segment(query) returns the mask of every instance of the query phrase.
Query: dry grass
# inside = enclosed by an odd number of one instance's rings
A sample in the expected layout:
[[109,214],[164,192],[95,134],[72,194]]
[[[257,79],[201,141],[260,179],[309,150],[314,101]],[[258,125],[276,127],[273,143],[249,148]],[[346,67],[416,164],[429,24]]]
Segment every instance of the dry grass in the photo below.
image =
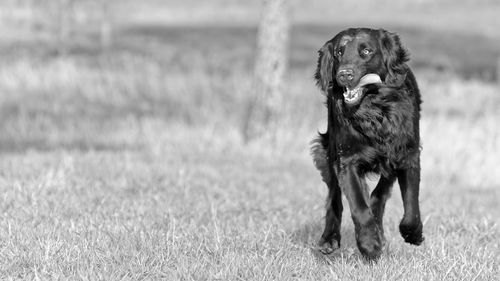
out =
[[38,64],[27,60],[5,66],[0,74],[2,92],[11,94],[2,96],[2,149],[0,185],[3,215],[0,224],[1,279],[79,279],[284,280],[359,280],[363,279],[402,280],[493,280],[500,272],[498,230],[499,200],[498,163],[491,155],[499,155],[498,100],[494,86],[482,82],[454,80],[438,82],[425,78],[420,79],[425,102],[422,124],[423,158],[422,208],[425,219],[426,243],[418,248],[404,244],[396,230],[402,212],[397,186],[389,204],[386,222],[388,245],[378,264],[367,264],[361,259],[352,236],[353,229],[347,209],[344,218],[344,239],[340,252],[330,258],[319,255],[313,248],[321,232],[324,199],[326,191],[308,157],[307,143],[324,117],[320,96],[314,88],[308,72],[292,72],[286,119],[278,147],[267,147],[262,141],[244,147],[238,133],[239,104],[244,103],[247,74],[240,72],[221,77],[216,73],[193,70],[188,76],[168,71],[156,62],[141,58],[104,58],[98,66],[74,58],[64,58]]

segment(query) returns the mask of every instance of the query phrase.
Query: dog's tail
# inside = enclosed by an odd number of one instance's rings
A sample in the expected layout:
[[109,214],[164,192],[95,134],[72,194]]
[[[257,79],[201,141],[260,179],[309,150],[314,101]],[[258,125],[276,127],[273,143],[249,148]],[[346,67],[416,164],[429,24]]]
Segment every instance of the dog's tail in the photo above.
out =
[[315,166],[320,172],[322,178],[325,183],[329,184],[331,178],[330,171],[328,165],[328,130],[325,134],[319,133],[319,136],[314,139],[310,142],[311,148],[310,147],[312,159]]

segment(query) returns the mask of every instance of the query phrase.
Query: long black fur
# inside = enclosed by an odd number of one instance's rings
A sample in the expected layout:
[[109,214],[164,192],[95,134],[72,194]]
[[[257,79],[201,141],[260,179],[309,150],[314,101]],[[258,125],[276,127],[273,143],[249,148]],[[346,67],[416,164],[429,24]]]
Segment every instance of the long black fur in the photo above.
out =
[[[418,245],[423,241],[422,228],[418,206],[418,192],[420,176],[420,149],[419,126],[421,97],[415,77],[406,63],[408,59],[408,53],[402,46],[399,38],[396,34],[385,31],[362,28],[354,28],[343,31],[327,42],[319,51],[318,63],[315,75],[316,83],[325,95],[328,112],[328,130],[312,142],[312,153],[314,162],[322,177],[329,188],[325,229],[320,244],[322,251],[329,253],[340,245],[340,227],[342,204],[339,199],[340,191],[344,192],[348,199],[356,228],[356,235],[358,246],[365,257],[375,259],[379,257],[384,242],[382,220],[385,201],[389,197],[390,188],[397,177],[400,182],[405,206],[405,215],[400,225],[401,233],[407,242]],[[356,105],[349,105],[344,102],[343,94],[345,90],[336,79],[336,74],[340,64],[348,64],[357,67],[360,61],[364,64],[355,69],[359,74],[377,73],[384,83],[366,85],[362,100]],[[346,36],[354,37],[360,33],[368,35],[372,46],[378,46],[370,60],[354,57],[339,57],[335,55],[339,47],[339,41]],[[369,171],[381,174],[380,183],[368,199],[364,177]]]

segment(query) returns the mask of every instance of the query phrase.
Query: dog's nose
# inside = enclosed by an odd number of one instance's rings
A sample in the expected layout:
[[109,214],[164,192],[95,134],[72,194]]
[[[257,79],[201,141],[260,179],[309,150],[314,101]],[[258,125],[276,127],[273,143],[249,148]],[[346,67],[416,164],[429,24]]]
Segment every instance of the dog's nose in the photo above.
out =
[[337,79],[338,79],[340,83],[344,84],[344,85],[350,82],[354,77],[354,71],[351,69],[341,69],[343,70],[339,70],[337,74]]

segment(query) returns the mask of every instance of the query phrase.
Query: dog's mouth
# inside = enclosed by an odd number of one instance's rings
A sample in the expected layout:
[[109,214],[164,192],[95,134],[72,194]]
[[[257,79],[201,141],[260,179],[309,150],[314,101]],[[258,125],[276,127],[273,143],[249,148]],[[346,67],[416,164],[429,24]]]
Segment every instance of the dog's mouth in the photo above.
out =
[[363,76],[355,87],[351,88],[346,86],[346,90],[343,94],[344,98],[344,101],[348,104],[354,104],[361,100],[363,96],[363,90],[364,86],[371,84],[383,83],[382,82],[380,76],[377,74],[370,73]]

